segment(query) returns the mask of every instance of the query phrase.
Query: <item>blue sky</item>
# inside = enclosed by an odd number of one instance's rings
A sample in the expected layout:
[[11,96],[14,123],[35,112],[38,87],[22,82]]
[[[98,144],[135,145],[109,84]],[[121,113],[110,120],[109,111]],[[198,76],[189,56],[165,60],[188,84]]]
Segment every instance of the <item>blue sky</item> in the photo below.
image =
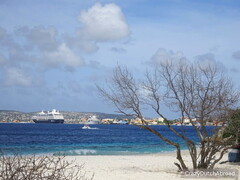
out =
[[167,56],[173,54],[181,55],[192,61],[198,59],[219,61],[225,67],[228,74],[239,88],[240,67],[240,1],[236,0],[133,0],[118,0],[113,1],[105,0],[96,1],[92,0],[11,0],[0,0],[0,90],[1,94],[0,109],[11,109],[28,112],[56,108],[61,110],[109,112],[114,112],[114,108],[103,101],[96,92],[95,85],[104,82],[110,75],[113,68],[118,64],[123,64],[127,66],[134,72],[141,74],[144,70],[160,52]]

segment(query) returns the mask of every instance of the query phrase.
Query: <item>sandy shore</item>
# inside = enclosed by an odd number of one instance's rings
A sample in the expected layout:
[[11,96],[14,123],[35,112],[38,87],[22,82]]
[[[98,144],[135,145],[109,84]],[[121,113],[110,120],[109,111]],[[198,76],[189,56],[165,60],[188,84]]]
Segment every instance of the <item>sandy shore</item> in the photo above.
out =
[[[115,156],[67,156],[66,159],[69,160],[75,160],[76,163],[81,164],[85,164],[84,169],[86,172],[88,177],[94,173],[94,180],[159,180],[163,179],[164,180],[169,180],[184,179],[187,177],[182,177],[182,175],[177,172],[177,167],[172,163],[177,162],[176,155],[173,151],[172,153],[167,153],[144,155]],[[235,169],[240,170],[240,166],[235,164],[226,163],[222,164],[217,164],[215,168],[226,169]],[[182,154],[187,163],[191,163],[190,158],[186,151]],[[228,160],[226,154],[220,162]],[[235,179],[233,178],[223,178],[226,179]],[[197,179],[195,178],[186,178],[189,179]],[[209,179],[208,177],[203,179]],[[221,180],[222,178],[217,177]]]

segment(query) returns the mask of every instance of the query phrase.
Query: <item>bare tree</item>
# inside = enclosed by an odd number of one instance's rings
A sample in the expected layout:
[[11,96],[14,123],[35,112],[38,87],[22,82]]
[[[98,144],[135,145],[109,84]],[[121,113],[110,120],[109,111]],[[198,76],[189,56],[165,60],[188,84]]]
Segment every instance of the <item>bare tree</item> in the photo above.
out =
[[83,170],[83,165],[78,165],[74,163],[74,161],[69,162],[65,160],[63,156],[56,156],[58,157],[50,156],[30,156],[14,155],[10,156],[2,155],[0,157],[0,179],[3,180],[88,180],[93,179],[93,174],[91,178],[87,178],[85,175],[87,174]]
[[[156,135],[161,139],[176,148],[177,157],[178,163],[174,163],[180,171],[185,171],[189,168],[184,161],[181,154],[181,149],[180,144],[167,138],[160,132],[155,130],[148,125],[144,118],[143,111],[146,108],[151,108],[156,114],[164,119],[167,124],[168,129],[185,142],[188,148],[192,161],[192,169],[213,169],[216,163],[220,161],[224,154],[231,146],[231,144],[227,144],[226,139],[222,139],[221,132],[229,118],[229,110],[235,106],[239,99],[239,93],[235,91],[233,85],[229,79],[225,77],[222,69],[215,64],[209,63],[204,64],[197,62],[191,63],[184,61],[176,62],[169,60],[160,64],[151,72],[146,72],[144,80],[136,80],[126,67],[116,67],[113,73],[112,79],[108,83],[107,88],[97,86],[99,91],[104,98],[114,104],[120,113],[133,116],[140,118],[142,123],[140,127],[147,130]],[[180,113],[182,117],[180,121],[182,127],[180,132],[173,127],[167,117],[161,110],[163,104],[167,105],[169,109]],[[200,145],[199,146],[187,136],[183,125],[184,117],[188,117],[192,125],[198,136]],[[215,120],[217,125],[221,123],[221,126],[216,126],[215,131],[211,134],[206,128],[206,121]],[[194,119],[198,120],[199,126],[195,123]]]

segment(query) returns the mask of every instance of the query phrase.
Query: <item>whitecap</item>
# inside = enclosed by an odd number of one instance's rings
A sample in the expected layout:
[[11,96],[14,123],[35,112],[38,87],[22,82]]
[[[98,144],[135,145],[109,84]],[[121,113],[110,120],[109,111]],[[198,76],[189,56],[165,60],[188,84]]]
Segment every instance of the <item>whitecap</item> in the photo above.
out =
[[62,155],[69,156],[73,155],[71,156],[76,155],[96,155],[97,153],[97,151],[96,150],[88,149],[75,149],[77,150],[72,150],[56,153],[53,154],[56,155]]

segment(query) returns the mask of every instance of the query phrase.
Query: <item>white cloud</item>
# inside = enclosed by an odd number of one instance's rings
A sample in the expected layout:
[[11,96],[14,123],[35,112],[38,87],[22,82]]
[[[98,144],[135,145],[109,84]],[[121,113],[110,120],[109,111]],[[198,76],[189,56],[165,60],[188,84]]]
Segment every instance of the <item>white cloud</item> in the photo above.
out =
[[118,6],[112,3],[112,4],[101,5],[99,2],[94,5],[86,10],[81,11],[78,19],[80,23],[80,26],[76,32],[76,34],[71,36],[66,35],[64,38],[64,41],[68,47],[72,49],[75,48],[83,52],[90,53],[96,52],[99,48],[98,43],[106,41],[116,41],[128,37],[130,33],[128,25],[125,20],[124,15],[121,10]]
[[215,57],[213,53],[205,53],[207,54],[203,54],[196,56],[196,59],[199,61],[215,61]]
[[8,86],[15,86],[13,85],[22,86],[30,86],[32,85],[32,81],[31,76],[28,75],[23,69],[15,67],[10,67],[6,69],[6,73],[5,76],[6,76],[5,80],[5,84]]
[[153,64],[157,65],[163,63],[165,63],[171,61],[179,61],[184,60],[186,59],[183,53],[179,51],[178,52],[168,51],[162,48],[158,49],[156,53],[152,56],[151,61]]
[[[50,68],[61,67],[63,66],[69,68],[73,68],[84,64],[83,61],[80,56],[76,55],[70,47],[63,41],[62,42],[61,36],[57,38],[57,34],[58,34],[56,29],[52,27],[37,26],[32,28],[27,27],[23,27],[16,30],[16,33],[21,36],[22,36],[26,39],[30,46],[35,47],[34,49],[29,49],[28,52],[35,54],[37,58],[36,59],[32,58],[32,59],[37,60],[38,64],[49,67]],[[17,54],[18,57],[15,58],[21,57],[21,54]]]
[[84,61],[78,56],[70,49],[64,43],[60,45],[56,51],[49,51],[51,52],[46,51],[44,54],[44,59],[46,59],[42,62],[48,65],[56,66],[60,66],[63,65],[69,67],[73,67],[73,68],[84,64]]
[[16,30],[16,33],[21,36],[21,35],[25,37],[31,44],[36,46],[41,50],[49,51],[54,50],[56,49],[58,45],[57,38],[57,31],[56,29],[52,27],[36,26],[37,27],[30,28],[26,27],[22,27]]
[[83,25],[83,29],[82,30],[84,34],[88,36],[88,38],[98,41],[103,41],[116,40],[127,37],[129,34],[129,28],[126,22],[123,14],[121,10],[117,5],[113,4],[108,4],[104,6],[103,7],[100,3],[96,3],[95,5],[90,8],[86,11],[82,11],[79,16],[79,20],[82,25]]
[[67,37],[66,40],[65,39],[67,45],[71,48],[77,47],[75,48],[82,50],[83,52],[90,53],[94,52],[98,50],[98,46],[97,46],[95,41],[87,39],[84,38],[83,35],[80,34],[75,37]]
[[215,59],[215,55],[212,53],[206,53],[204,54],[203,54],[196,56],[196,59],[199,66],[203,69],[215,68],[219,68],[223,70],[227,70],[226,69],[225,65]]
[[9,31],[0,27],[0,69],[2,74],[1,81],[3,81],[5,86],[23,86],[27,87],[37,85],[34,79],[40,79],[40,74],[53,68],[63,68],[66,70],[72,70],[80,66],[98,67],[100,65],[96,62],[92,61],[85,63],[81,56],[81,51],[89,53],[94,52],[98,50],[98,42],[119,40],[128,36],[129,34],[129,28],[125,20],[124,15],[119,7],[114,4],[110,4],[102,5],[98,3],[86,10],[81,12],[78,19],[81,25],[75,35],[58,34],[57,28],[43,25],[33,27],[25,26]]

